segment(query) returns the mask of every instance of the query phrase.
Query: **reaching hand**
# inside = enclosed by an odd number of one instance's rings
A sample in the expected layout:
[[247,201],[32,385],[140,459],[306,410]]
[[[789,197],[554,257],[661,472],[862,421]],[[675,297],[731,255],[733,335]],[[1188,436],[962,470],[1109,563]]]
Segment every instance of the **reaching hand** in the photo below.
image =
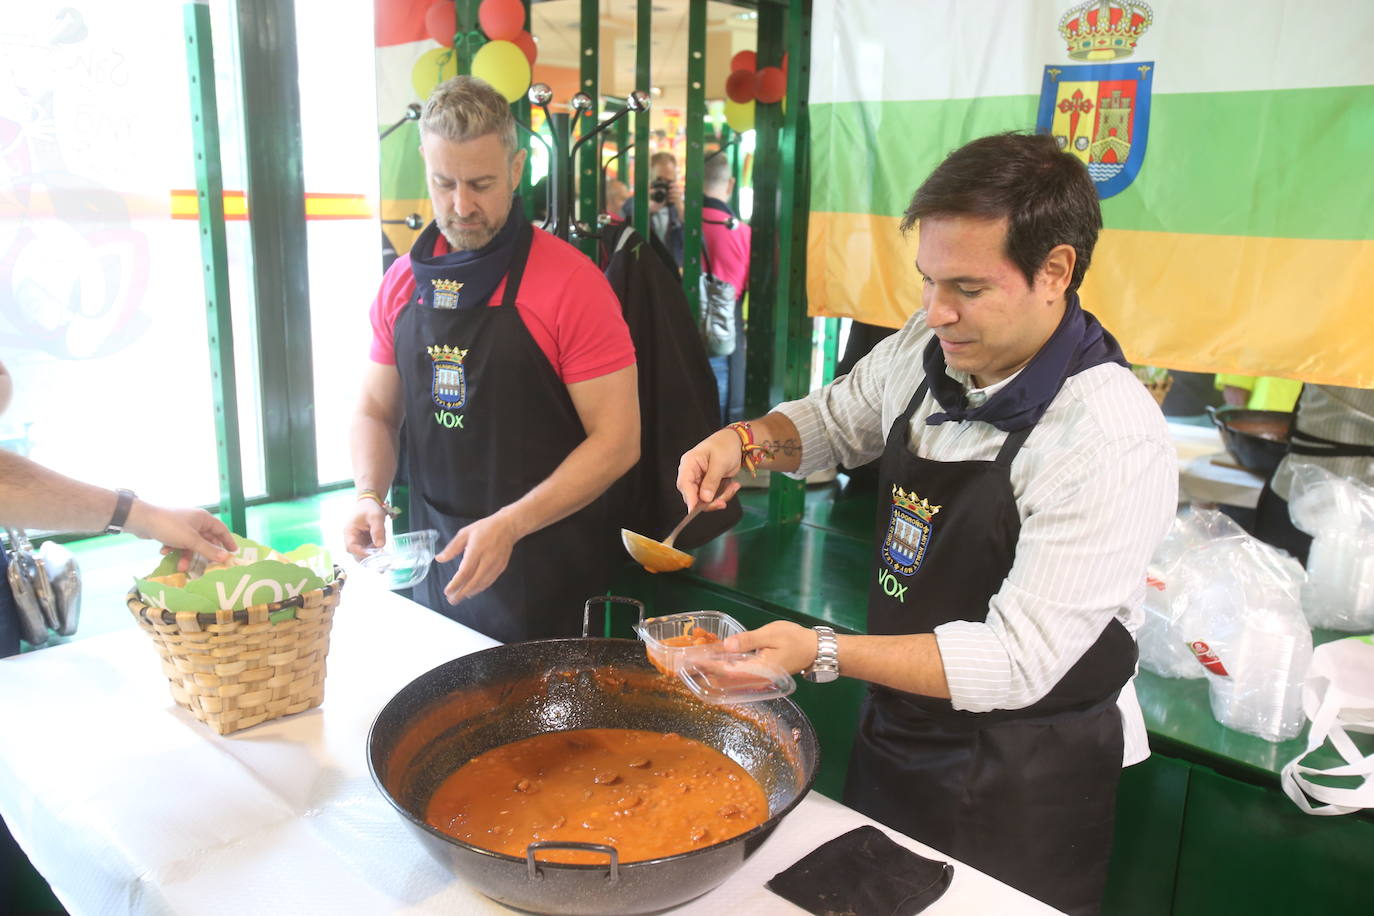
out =
[[371,499],[358,499],[356,505],[354,514],[345,527],[344,533],[345,546],[349,553],[359,559],[363,558],[370,549],[383,547],[386,542],[386,527],[387,514],[377,502]]
[[219,519],[202,509],[169,509],[156,506],[136,499],[131,507],[125,530],[141,538],[159,541],[166,548],[179,548],[187,551],[181,561],[188,565],[191,553],[200,554],[212,562],[226,563],[237,546],[230,531]]
[[445,597],[452,605],[479,593],[493,584],[507,567],[513,548],[521,537],[515,526],[506,516],[496,514],[470,524],[459,530],[444,549],[436,557],[437,562],[447,562],[462,554],[462,560],[457,571],[445,589]]
[[740,439],[733,430],[727,428],[718,431],[683,455],[680,462],[676,485],[689,511],[700,502],[706,503],[705,511],[714,511],[725,508],[728,501],[741,486],[735,479],[741,469]]
[[730,636],[723,643],[724,650],[731,652],[757,651],[758,660],[776,665],[789,673],[797,673],[808,667],[815,661],[818,651],[818,636],[815,630],[785,621],[775,621],[758,629]]

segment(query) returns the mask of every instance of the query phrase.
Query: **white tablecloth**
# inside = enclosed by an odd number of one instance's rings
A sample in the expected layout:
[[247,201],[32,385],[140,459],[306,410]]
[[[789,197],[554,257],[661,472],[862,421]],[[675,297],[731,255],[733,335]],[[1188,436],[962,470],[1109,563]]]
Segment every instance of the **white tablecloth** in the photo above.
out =
[[[366,573],[353,572],[335,616],[323,707],[221,738],[172,703],[150,639],[135,628],[0,661],[0,815],[71,914],[387,914],[392,913],[493,914],[513,912],[476,893],[430,856],[375,788],[367,771],[364,739],[379,708],[412,678],[457,656],[494,645],[493,641],[380,588]],[[764,888],[764,882],[821,843],[870,820],[835,802],[811,792],[744,867],[719,888],[673,911],[692,915],[802,913]],[[1055,911],[958,862],[952,886],[929,913],[1042,913]],[[898,842],[929,857],[949,858],[889,830]]]

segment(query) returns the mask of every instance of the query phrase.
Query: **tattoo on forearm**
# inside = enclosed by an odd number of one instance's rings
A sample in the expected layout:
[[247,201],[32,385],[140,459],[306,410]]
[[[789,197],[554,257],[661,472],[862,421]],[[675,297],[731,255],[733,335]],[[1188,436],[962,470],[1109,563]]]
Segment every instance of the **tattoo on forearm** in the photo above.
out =
[[783,440],[766,440],[760,444],[775,456],[799,456],[801,452],[801,443],[795,437]]

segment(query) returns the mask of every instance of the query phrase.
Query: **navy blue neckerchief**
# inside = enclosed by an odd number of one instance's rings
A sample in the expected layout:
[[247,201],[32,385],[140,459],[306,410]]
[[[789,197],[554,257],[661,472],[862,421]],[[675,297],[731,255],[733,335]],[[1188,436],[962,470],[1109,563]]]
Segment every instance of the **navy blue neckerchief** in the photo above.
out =
[[712,208],[723,211],[732,217],[736,216],[729,203],[723,200],[708,195],[703,197],[703,208]]
[[441,255],[435,255],[435,248],[441,235],[437,222],[431,221],[416,240],[411,250],[411,267],[415,279],[418,301],[427,308],[467,308],[484,306],[511,268],[522,226],[527,226],[521,199],[515,196],[504,224],[490,242],[476,250],[451,251]]
[[946,361],[938,338],[932,337],[924,351],[924,368],[930,389],[942,410],[927,417],[926,424],[969,420],[986,422],[1007,433],[1032,426],[1039,420],[1068,377],[1103,363],[1128,364],[1117,342],[1095,317],[1081,308],[1075,292],[1069,297],[1063,318],[1053,334],[1013,380],[979,407],[969,408],[964,387],[946,374]]

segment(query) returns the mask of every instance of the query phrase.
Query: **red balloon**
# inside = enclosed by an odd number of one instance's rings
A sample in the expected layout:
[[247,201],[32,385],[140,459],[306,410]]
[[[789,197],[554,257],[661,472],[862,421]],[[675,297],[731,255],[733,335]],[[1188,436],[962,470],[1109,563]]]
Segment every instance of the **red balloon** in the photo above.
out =
[[528,31],[522,30],[512,41],[517,45],[524,54],[533,68],[536,61],[538,53],[537,45],[533,37]]
[[521,0],[483,0],[478,11],[479,22],[483,32],[493,41],[498,40],[514,41],[517,35],[525,28],[525,10]]
[[736,103],[742,104],[755,100],[756,90],[756,74],[751,70],[738,70],[731,73],[726,81],[725,90],[728,97]]
[[453,45],[456,29],[455,7],[452,0],[436,0],[429,7],[425,14],[425,25],[426,33],[436,42],[442,46],[449,47]]
[[756,52],[752,50],[745,50],[737,53],[732,57],[730,67],[732,72],[741,70],[754,71],[757,67],[757,63]]
[[777,67],[766,67],[758,72],[757,81],[756,98],[758,102],[769,104],[778,102],[783,98],[786,88],[786,79],[782,70]]

